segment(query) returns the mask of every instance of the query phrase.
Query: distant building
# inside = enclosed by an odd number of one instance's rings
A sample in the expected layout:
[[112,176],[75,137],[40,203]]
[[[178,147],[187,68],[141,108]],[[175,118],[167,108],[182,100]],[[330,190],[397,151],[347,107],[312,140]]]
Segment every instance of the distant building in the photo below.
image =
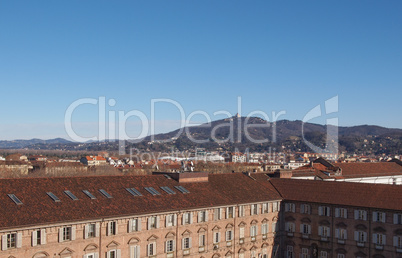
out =
[[82,157],[80,161],[82,163],[85,165],[92,166],[106,165],[107,164],[107,160],[103,157],[99,156],[85,156],[87,157]]
[[18,161],[27,162],[28,160],[27,156],[24,155],[19,153],[14,153],[16,154],[11,154],[5,157],[6,161]]

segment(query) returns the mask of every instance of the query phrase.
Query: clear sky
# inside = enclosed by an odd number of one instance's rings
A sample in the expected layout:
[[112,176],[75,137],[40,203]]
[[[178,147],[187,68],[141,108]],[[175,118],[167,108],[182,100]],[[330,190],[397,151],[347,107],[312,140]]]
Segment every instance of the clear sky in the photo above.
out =
[[[155,132],[165,132],[177,128],[182,120],[194,111],[205,111],[213,121],[227,116],[213,113],[224,110],[233,115],[237,113],[239,96],[241,97],[243,117],[256,110],[266,112],[272,121],[272,112],[286,111],[279,119],[302,120],[308,111],[337,95],[339,99],[339,112],[331,115],[338,117],[340,125],[372,124],[402,129],[402,1],[339,1],[266,1],[203,0],[199,1],[88,1],[20,1],[2,0],[0,4],[0,140],[61,137],[68,138],[64,124],[66,111],[71,104],[83,98],[115,100],[115,106],[106,105],[106,123],[112,120],[108,113],[138,111],[151,119],[151,100],[163,98],[176,101],[183,109],[185,117],[181,116],[177,107],[167,102],[155,104]],[[94,136],[98,128],[98,105],[85,104],[77,107],[72,114],[73,127],[81,136]],[[133,136],[138,133],[139,119],[131,116],[126,123],[128,132]],[[200,114],[191,119],[200,122],[207,121]],[[322,118],[311,122],[324,123],[326,119]]]

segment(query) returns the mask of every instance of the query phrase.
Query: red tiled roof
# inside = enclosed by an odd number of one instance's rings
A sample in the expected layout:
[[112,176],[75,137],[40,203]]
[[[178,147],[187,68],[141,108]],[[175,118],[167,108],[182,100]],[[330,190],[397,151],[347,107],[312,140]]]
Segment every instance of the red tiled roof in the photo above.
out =
[[356,163],[334,163],[334,166],[342,168],[342,177],[366,177],[377,176],[398,175],[402,175],[402,166],[401,166],[394,162],[389,162],[367,163],[363,163],[360,162]]
[[[136,215],[187,209],[255,202],[281,199],[279,195],[270,184],[262,188],[260,183],[240,173],[209,175],[209,183],[189,183],[181,184],[191,193],[183,195],[173,187],[179,183],[162,175],[142,176],[99,176],[77,177],[39,178],[0,179],[0,215],[0,229],[6,228],[62,222],[66,223],[79,220],[104,218],[129,215]],[[136,198],[126,191],[127,187],[136,187],[144,196]],[[152,196],[143,187],[155,187],[162,195]],[[16,205],[6,194],[14,194],[22,201],[24,205]],[[78,197],[79,201],[73,201],[62,192],[65,190],[69,190]],[[168,186],[175,191],[176,195],[170,195],[161,190],[160,186]],[[45,192],[51,192],[60,198],[61,202],[54,202]],[[88,190],[98,198],[92,201],[81,190]],[[104,189],[114,198],[108,199],[99,193],[98,189]]]
[[342,182],[323,181],[313,180],[291,179],[271,179],[270,182],[281,194],[285,200],[307,202],[321,203],[374,208],[394,210],[402,210],[402,187],[397,185],[360,183]]

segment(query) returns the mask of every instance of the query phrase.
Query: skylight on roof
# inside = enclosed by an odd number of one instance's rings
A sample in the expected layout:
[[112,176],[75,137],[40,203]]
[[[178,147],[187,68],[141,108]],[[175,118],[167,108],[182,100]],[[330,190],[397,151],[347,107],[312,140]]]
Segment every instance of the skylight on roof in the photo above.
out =
[[167,179],[171,179],[171,177],[169,175],[165,174],[164,175]]
[[47,192],[47,195],[51,198],[56,202],[60,202],[60,200],[56,195],[51,192]]
[[104,196],[108,198],[112,198],[112,196],[107,192],[103,189],[100,189],[99,192],[101,192]]
[[174,186],[175,188],[184,194],[190,193],[188,190],[181,186]]
[[145,191],[146,190],[153,195],[160,195],[160,193],[152,187],[145,187]]
[[173,190],[166,186],[162,186],[164,187],[160,187],[160,188],[169,194],[176,194]]
[[65,194],[73,200],[76,201],[74,200],[78,200],[78,199],[71,191],[67,190],[63,192],[65,193]]
[[87,190],[81,190],[91,199],[96,199],[96,197],[91,193]]
[[18,205],[22,205],[23,203],[18,199],[19,198],[15,196],[17,195],[12,194],[8,194],[9,197]]
[[134,196],[142,196],[142,195],[139,191],[134,188],[126,188],[126,190]]

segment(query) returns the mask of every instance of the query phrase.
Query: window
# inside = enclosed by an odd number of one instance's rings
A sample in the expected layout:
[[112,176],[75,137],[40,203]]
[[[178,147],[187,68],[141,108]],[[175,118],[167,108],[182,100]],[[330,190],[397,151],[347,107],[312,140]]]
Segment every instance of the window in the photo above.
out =
[[300,212],[304,214],[311,214],[311,206],[308,204],[301,204],[301,210]]
[[174,251],[174,240],[167,240],[166,243],[166,253],[169,253]]
[[301,224],[300,227],[300,232],[305,235],[311,234],[311,225],[307,224]]
[[346,240],[347,238],[347,231],[348,230],[344,229],[338,228],[340,229],[336,229],[335,232],[335,237],[341,240]]
[[272,232],[275,233],[279,231],[277,222],[273,222],[272,225]]
[[226,230],[226,241],[230,241],[233,240],[233,231],[232,230],[228,230],[227,232]]
[[394,244],[393,242],[394,247],[396,247],[398,249],[402,249],[402,236],[394,236]]
[[385,245],[386,243],[386,236],[383,234],[379,233],[375,233],[374,235],[373,233],[373,243],[379,245]]
[[302,248],[302,253],[301,257],[304,258],[309,258],[309,252],[308,248]]
[[251,207],[250,215],[257,215],[258,213],[258,204],[252,204]]
[[147,247],[147,254],[148,256],[152,256],[156,255],[156,243],[154,242],[150,243],[149,243]]
[[359,243],[363,243],[367,241],[367,233],[363,231],[355,231],[355,241],[357,241]]
[[206,245],[206,239],[205,234],[200,234],[199,237],[199,246],[202,247]]
[[326,206],[319,206],[319,215],[322,216],[330,216],[330,207]]
[[158,220],[158,216],[152,216],[148,218],[148,230],[153,229],[159,228],[158,227],[159,222]]
[[268,233],[268,223],[263,223],[261,227],[262,236],[263,235],[267,235]]
[[240,227],[239,230],[239,237],[240,239],[244,239],[245,235],[245,228],[244,227]]
[[292,233],[295,232],[295,223],[291,222],[286,222],[285,225],[285,231],[288,232]]
[[89,253],[91,254],[86,254],[82,257],[87,258],[93,258],[97,257],[97,253]]
[[254,239],[257,235],[257,225],[252,225],[250,228],[250,235],[253,239],[254,236]]
[[129,232],[136,232],[141,230],[141,220],[138,218],[133,219],[129,220]]
[[245,207],[246,206],[242,205],[240,206],[239,207],[239,217],[244,217],[245,215]]
[[107,254],[106,258],[120,258],[121,256],[121,252],[118,248],[118,250],[111,250],[106,253]]
[[326,238],[330,236],[330,228],[327,226],[319,226],[319,234],[321,237],[325,237]]
[[183,244],[182,243],[182,247],[183,251],[185,249],[190,249],[191,247],[191,238],[189,237],[183,238],[182,242]]
[[339,254],[338,253],[337,258],[345,258],[345,254]]
[[187,225],[192,224],[192,214],[189,212],[185,212],[187,213],[183,213],[182,221],[182,225]]
[[71,226],[67,226],[59,229],[59,242],[75,240],[75,227]]
[[72,240],[71,234],[72,232],[72,228],[70,227],[64,227],[62,231],[63,231],[62,238],[63,241],[67,241]]
[[7,235],[7,249],[16,248],[17,244],[16,246],[17,233],[10,233],[8,234]]
[[347,218],[347,209],[345,208],[336,208],[335,211],[335,217],[340,218]]
[[227,207],[226,212],[226,219],[229,219],[234,218],[234,209],[235,211],[234,207]]
[[117,233],[117,225],[116,221],[112,221],[108,223],[107,234],[108,236],[112,235],[116,235]]
[[42,229],[38,230],[34,230],[32,233],[32,246],[34,246],[46,244],[46,231],[45,229]]
[[91,238],[96,237],[96,224],[94,223],[89,223],[91,224],[87,224],[85,230],[86,230],[85,235],[86,233],[86,238]]
[[295,204],[293,203],[285,203],[285,212],[295,212]]
[[402,214],[394,214],[394,224],[402,224]]
[[328,256],[328,255],[327,251],[321,251],[320,254],[320,256],[318,257],[323,258],[327,258]]
[[287,248],[286,254],[286,258],[294,258],[293,247],[293,246],[288,245]]
[[221,219],[221,208],[215,208],[214,211],[214,220],[216,221]]
[[130,248],[130,258],[140,258],[140,246],[138,245],[131,245]]
[[386,215],[385,212],[374,211],[373,214],[373,222],[380,222],[385,223],[386,219]]
[[263,203],[262,206],[262,213],[269,213],[269,203]]
[[170,227],[175,225],[175,215],[173,214],[168,214],[170,215],[166,215],[166,224],[165,222],[166,226],[165,224],[166,227]]
[[206,222],[207,220],[207,211],[205,210],[203,211],[199,211],[198,216],[198,221],[199,223]]
[[279,202],[273,202],[272,205],[272,211],[274,212],[278,212],[279,210]]
[[355,210],[355,220],[367,220],[367,211],[363,210]]
[[219,243],[220,241],[220,232],[215,232],[214,235],[213,243],[216,244],[214,243]]

